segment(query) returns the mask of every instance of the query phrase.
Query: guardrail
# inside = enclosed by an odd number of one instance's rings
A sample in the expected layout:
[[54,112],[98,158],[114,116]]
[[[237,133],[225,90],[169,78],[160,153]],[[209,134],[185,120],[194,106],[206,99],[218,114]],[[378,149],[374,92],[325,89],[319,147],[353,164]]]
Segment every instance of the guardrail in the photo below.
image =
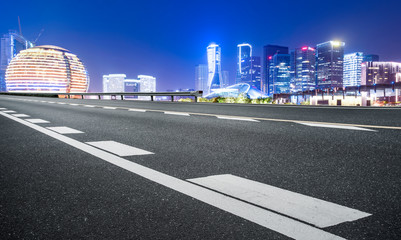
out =
[[98,96],[98,99],[102,99],[101,96],[108,96],[115,97],[120,96],[120,100],[124,100],[124,96],[150,96],[153,102],[155,96],[170,96],[173,102],[175,96],[183,96],[194,97],[197,103],[198,97],[202,97],[203,91],[191,91],[189,92],[124,92],[102,93],[47,93],[39,93],[17,92],[4,92],[0,93],[0,94],[7,95],[31,96],[46,97],[59,97],[63,98],[63,96],[66,98],[72,98],[72,96],[80,96],[83,100],[85,96]]

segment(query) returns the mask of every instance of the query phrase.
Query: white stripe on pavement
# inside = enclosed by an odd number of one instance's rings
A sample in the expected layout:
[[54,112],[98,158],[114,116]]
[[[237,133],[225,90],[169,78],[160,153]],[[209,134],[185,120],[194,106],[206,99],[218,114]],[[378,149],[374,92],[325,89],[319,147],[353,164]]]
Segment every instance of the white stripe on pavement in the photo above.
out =
[[93,108],[96,106],[90,105],[84,105],[84,107]]
[[188,116],[191,116],[187,113],[177,112],[173,112],[165,111],[167,112],[164,112],[164,114],[171,115]]
[[7,110],[7,108],[0,108],[0,110]]
[[57,104],[64,105],[67,103],[61,102],[57,102]]
[[24,119],[27,121],[33,123],[49,123],[51,122],[41,119]]
[[18,117],[31,117],[29,115],[23,114],[12,114],[13,116]]
[[16,111],[10,110],[7,110],[2,112],[6,113],[16,113]]
[[0,115],[4,116],[47,135],[110,163],[159,184],[174,190],[208,204],[265,227],[289,237],[300,240],[336,240],[345,239],[312,226],[292,219],[230,197],[180,179],[168,175],[143,166],[101,150],[68,137],[54,132],[39,126],[22,120],[4,113],[0,112]]
[[82,133],[84,132],[75,129],[64,126],[60,127],[47,127],[47,129],[49,129],[58,133],[63,134],[73,134]]
[[318,227],[323,228],[346,222],[354,221],[371,215],[371,214],[363,212],[333,203],[286,190],[258,182],[228,174],[191,179],[187,180],[225,194],[254,204],[294,218],[314,225]]
[[222,116],[218,116],[216,117],[220,119],[231,120],[246,121],[256,122],[260,122],[260,121],[250,118],[246,118],[230,117]]
[[337,125],[331,124],[312,123],[303,123],[299,122],[299,124],[300,124],[313,127],[317,127],[332,128],[341,129],[354,130],[365,131],[369,131],[378,132],[375,130],[364,128],[352,126]]
[[143,155],[154,154],[154,153],[144,150],[127,145],[113,141],[98,141],[96,142],[85,142],[88,144],[107,151],[115,154],[119,156],[126,156]]
[[146,112],[146,110],[142,109],[134,109],[132,108],[127,110],[129,111],[142,112]]
[[73,103],[68,105],[74,106],[78,106],[80,104],[75,104]]
[[103,107],[103,109],[107,109],[114,110],[117,108],[113,107]]

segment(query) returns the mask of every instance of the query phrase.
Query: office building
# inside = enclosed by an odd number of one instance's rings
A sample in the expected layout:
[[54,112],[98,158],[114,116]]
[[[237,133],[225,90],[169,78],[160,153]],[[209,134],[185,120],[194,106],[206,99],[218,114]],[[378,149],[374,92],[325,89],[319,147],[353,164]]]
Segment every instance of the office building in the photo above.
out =
[[343,85],[344,87],[353,86],[359,86],[361,83],[361,66],[364,59],[363,53],[361,52],[356,52],[354,53],[346,54],[344,55],[343,80]]
[[252,56],[251,59],[251,67],[250,72],[251,80],[249,83],[256,88],[261,91],[262,87],[261,76],[261,58],[257,56]]
[[[138,75],[139,85],[139,92],[156,92],[156,78],[152,76],[144,75]],[[149,96],[139,96],[138,99],[143,100],[149,100],[152,98]]]
[[222,71],[222,85],[221,83],[222,88],[228,87],[230,85],[229,80],[229,71]]
[[123,92],[125,91],[125,83],[126,75],[124,74],[110,74],[108,75],[103,75],[103,91],[104,93]]
[[195,67],[195,88],[196,90],[200,90],[206,92],[208,88],[208,66],[205,64],[200,64]]
[[395,62],[363,62],[361,70],[361,85],[366,85],[370,86],[374,85],[385,84],[391,85],[397,82],[401,82],[401,63]]
[[10,30],[9,33],[3,35],[1,39],[0,46],[0,92],[6,91],[5,74],[7,68],[12,59],[22,50],[24,50],[33,47],[33,43],[32,43],[25,38],[14,30]]
[[336,88],[343,88],[343,69],[344,47],[345,43],[337,41],[329,41],[324,43],[318,44],[316,50],[316,75],[317,87],[321,89]]
[[10,92],[58,92],[62,93],[87,92],[89,84],[89,76],[84,65],[78,57],[67,50],[56,46],[44,45],[46,46],[39,46],[20,51],[20,53],[12,59],[7,68],[5,77],[7,90]]
[[267,45],[263,47],[262,66],[262,75],[261,84],[262,92],[266,93],[273,92],[272,77],[272,71],[270,71],[270,67],[272,64],[273,56],[276,54],[289,54],[288,47],[287,47],[272,45]]
[[296,49],[291,52],[291,92],[301,92],[315,89],[316,84],[315,77],[316,72],[315,67],[316,58],[315,53],[316,52],[314,48],[306,46]]
[[251,44],[246,43],[242,43],[244,44],[238,44],[237,47],[237,70],[236,83],[250,83],[251,81],[251,73],[250,75],[251,68],[252,48]]
[[291,82],[290,73],[290,54],[275,54],[272,58],[271,64],[269,69],[271,73],[272,77],[271,86],[272,84],[272,91],[267,95],[272,96],[273,94],[290,93],[290,80]]
[[207,48],[208,71],[208,89],[206,89],[206,94],[207,94],[213,91],[213,89],[217,89],[221,88],[222,77],[221,64],[221,49],[219,45],[215,44],[210,44]]

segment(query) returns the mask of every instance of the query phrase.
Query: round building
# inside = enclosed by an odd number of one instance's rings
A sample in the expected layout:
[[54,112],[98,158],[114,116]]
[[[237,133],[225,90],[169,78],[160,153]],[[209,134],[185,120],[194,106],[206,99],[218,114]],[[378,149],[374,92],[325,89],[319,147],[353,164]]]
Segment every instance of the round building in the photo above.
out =
[[56,46],[44,45],[23,50],[15,57],[11,61],[6,70],[6,83],[7,91],[12,92],[51,92],[64,93],[87,92],[89,84],[89,76],[84,65],[78,57],[67,50]]

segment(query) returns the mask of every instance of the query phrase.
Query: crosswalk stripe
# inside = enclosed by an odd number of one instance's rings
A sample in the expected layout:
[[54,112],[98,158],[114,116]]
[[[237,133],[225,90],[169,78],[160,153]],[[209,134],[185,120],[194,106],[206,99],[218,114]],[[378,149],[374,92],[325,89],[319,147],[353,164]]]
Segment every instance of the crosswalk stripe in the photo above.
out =
[[198,184],[225,194],[282,214],[311,224],[321,228],[332,226],[345,222],[354,221],[371,215],[371,214],[326,201],[304,195],[279,188],[258,182],[228,174],[217,175],[200,178],[190,179],[188,181]]

